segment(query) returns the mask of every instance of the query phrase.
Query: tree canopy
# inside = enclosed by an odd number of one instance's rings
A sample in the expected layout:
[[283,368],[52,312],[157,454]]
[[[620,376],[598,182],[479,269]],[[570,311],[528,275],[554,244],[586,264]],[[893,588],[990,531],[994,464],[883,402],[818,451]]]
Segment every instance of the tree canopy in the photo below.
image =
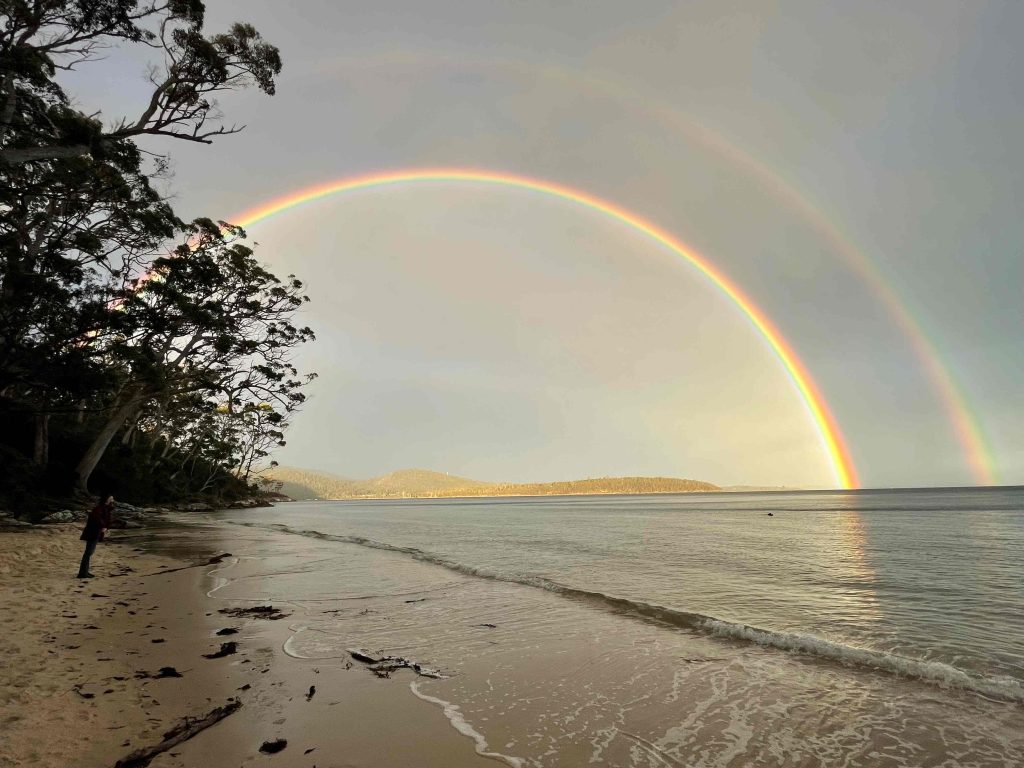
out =
[[[215,99],[220,92],[252,86],[271,96],[282,65],[279,52],[250,25],[241,22],[216,35],[204,31],[205,6],[198,0],[0,0],[0,416],[10,427],[0,437],[0,461],[13,469],[0,483],[0,494],[62,494],[75,486],[84,491],[99,471],[104,483],[135,476],[134,495],[157,498],[242,487],[283,440],[289,417],[305,400],[301,389],[313,376],[300,373],[291,361],[296,348],[314,338],[311,330],[294,323],[305,298],[301,282],[291,276],[281,280],[259,263],[240,229],[212,218],[182,222],[154,181],[167,181],[167,156],[137,143],[143,136],[207,144],[243,128],[221,122]],[[149,94],[133,115],[107,121],[74,100],[61,83],[62,73],[88,65],[113,46],[135,46],[150,53]]]

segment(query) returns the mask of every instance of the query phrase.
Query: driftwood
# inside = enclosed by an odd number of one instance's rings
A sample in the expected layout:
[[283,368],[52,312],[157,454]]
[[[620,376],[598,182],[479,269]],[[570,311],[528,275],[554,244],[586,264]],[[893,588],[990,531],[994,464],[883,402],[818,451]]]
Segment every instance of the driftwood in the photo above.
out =
[[424,666],[406,658],[386,655],[359,648],[351,648],[347,651],[355,659],[367,665],[370,670],[379,677],[388,678],[393,671],[405,668],[413,670],[417,675],[435,679],[442,679],[446,676],[438,671]]
[[115,764],[115,768],[144,768],[158,755],[191,738],[238,710],[241,706],[241,701],[233,701],[216,708],[201,718],[186,717],[183,721],[166,733],[163,740],[157,745],[142,748],[133,752]]
[[208,561],[200,563],[195,563],[188,565],[174,568],[166,569],[147,574],[142,574],[143,577],[168,574],[194,568],[221,563],[224,559],[231,556],[231,553],[224,553],[211,557]]

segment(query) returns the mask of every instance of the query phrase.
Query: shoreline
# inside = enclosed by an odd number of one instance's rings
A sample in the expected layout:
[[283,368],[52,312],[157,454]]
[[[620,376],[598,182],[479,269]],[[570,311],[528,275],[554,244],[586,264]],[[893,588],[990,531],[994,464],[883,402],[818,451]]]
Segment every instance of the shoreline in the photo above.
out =
[[[252,601],[212,598],[223,572],[238,565],[236,554],[210,564],[221,543],[206,526],[168,519],[142,529],[114,530],[93,556],[94,579],[76,580],[74,574],[81,551],[79,524],[55,524],[0,531],[0,610],[9,629],[0,638],[0,766],[111,766],[141,748],[160,744],[164,734],[187,718],[201,718],[220,706],[241,706],[218,723],[153,758],[152,766],[245,765],[271,759],[276,766],[330,764],[343,756],[346,766],[402,765],[461,766],[494,765],[476,754],[471,740],[452,729],[439,708],[408,695],[408,671],[382,681],[358,664],[310,662],[286,656],[283,649],[295,610],[281,605],[289,617],[279,620],[227,615],[221,609],[244,608]],[[262,744],[285,738],[287,746],[273,756],[259,752]]]
[[875,671],[858,665],[689,629],[612,600],[594,600],[541,588],[531,581],[500,580],[475,568],[451,569],[410,548],[379,548],[308,530],[297,536],[274,527],[284,514],[302,520],[301,507],[272,513],[170,514],[139,529],[118,530],[96,552],[93,571],[101,577],[83,583],[71,578],[80,553],[77,525],[27,527],[0,534],[0,608],[12,630],[0,638],[6,664],[0,675],[0,766],[112,766],[137,749],[157,744],[187,716],[195,721],[226,707],[238,710],[155,757],[154,768],[213,766],[417,766],[458,768],[499,764],[564,768],[590,763],[648,768],[652,765],[847,765],[899,768],[912,753],[930,761],[1009,766],[1003,758],[1024,753],[1022,708],[949,686]]
[[794,495],[840,495],[866,493],[930,493],[939,491],[1002,492],[1024,489],[1022,485],[993,485],[987,486],[891,487],[861,487],[849,489],[832,488],[824,489],[789,488],[721,488],[717,490],[679,491],[660,491],[629,493],[613,492],[483,495],[377,496],[353,496],[338,498],[290,498],[286,503],[373,501],[439,501],[525,499],[602,497],[619,496],[625,497],[664,496],[710,496],[751,494]]

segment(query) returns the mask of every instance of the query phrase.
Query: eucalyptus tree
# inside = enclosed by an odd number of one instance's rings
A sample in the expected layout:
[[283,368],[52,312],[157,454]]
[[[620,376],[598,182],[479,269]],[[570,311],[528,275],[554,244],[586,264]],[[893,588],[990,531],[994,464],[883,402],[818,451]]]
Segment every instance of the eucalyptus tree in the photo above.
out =
[[[151,183],[166,173],[167,157],[153,151],[156,142],[136,143],[147,136],[207,144],[242,127],[222,123],[215,100],[220,92],[252,86],[272,95],[281,66],[280,53],[249,24],[235,24],[221,34],[204,34],[205,5],[201,0],[0,0],[0,408],[13,406],[34,415],[36,423],[35,461],[46,462],[47,426],[51,415],[90,408],[117,413],[127,373],[110,363],[110,302],[125,292],[129,281],[170,240],[187,230]],[[114,47],[136,47],[150,53],[149,90],[133,114],[106,121],[96,109],[79,107],[61,83],[61,73],[88,66]]]
[[[208,37],[203,34],[205,5],[199,0],[0,0],[0,163],[11,166],[31,161],[103,155],[124,140],[152,134],[210,144],[213,138],[242,130],[219,123],[215,100],[218,93],[252,83],[270,95],[282,66],[278,50],[265,42],[251,24],[235,24],[227,32]],[[97,58],[107,47],[127,44],[148,45],[161,59],[150,70],[151,93],[136,115],[106,125],[95,116],[75,109],[55,77],[59,71],[73,69]]]
[[266,403],[282,414],[293,412],[306,399],[301,389],[312,377],[300,375],[291,358],[300,345],[315,338],[311,329],[293,324],[296,312],[307,300],[301,282],[292,276],[282,281],[257,262],[251,249],[238,241],[244,234],[239,228],[202,218],[189,227],[187,240],[168,255],[155,260],[148,271],[125,287],[109,310],[109,333],[101,346],[119,383],[102,425],[76,467],[78,486],[85,488],[93,470],[117,433],[138,418],[147,402],[199,395],[223,405],[230,414],[245,413],[246,405]]

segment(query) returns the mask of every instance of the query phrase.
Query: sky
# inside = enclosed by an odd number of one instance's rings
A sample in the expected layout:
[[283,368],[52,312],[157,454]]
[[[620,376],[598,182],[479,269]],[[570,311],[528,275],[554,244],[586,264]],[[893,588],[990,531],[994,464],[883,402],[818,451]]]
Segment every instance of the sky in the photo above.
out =
[[[772,321],[814,380],[844,437],[864,487],[1024,483],[1024,229],[1024,93],[1023,4],[1014,2],[751,2],[384,0],[357,2],[208,1],[208,31],[247,20],[280,48],[285,65],[273,98],[249,90],[220,99],[227,121],[248,126],[211,146],[161,142],[174,161],[173,197],[179,214],[227,219],[302,188],[364,174],[443,166],[513,174],[567,186],[619,206],[676,237],[736,283]],[[319,334],[298,361],[320,374],[277,457],[281,463],[364,478],[407,466],[495,481],[537,481],[618,475],[669,475],[733,484],[835,487],[837,480],[819,428],[782,363],[740,308],[680,256],[615,218],[536,192],[471,182],[431,182],[352,191],[297,207],[248,228],[263,262],[306,281],[312,301],[301,318]],[[108,118],[136,112],[147,92],[139,52],[115,51],[68,78],[83,105],[100,104]]]

